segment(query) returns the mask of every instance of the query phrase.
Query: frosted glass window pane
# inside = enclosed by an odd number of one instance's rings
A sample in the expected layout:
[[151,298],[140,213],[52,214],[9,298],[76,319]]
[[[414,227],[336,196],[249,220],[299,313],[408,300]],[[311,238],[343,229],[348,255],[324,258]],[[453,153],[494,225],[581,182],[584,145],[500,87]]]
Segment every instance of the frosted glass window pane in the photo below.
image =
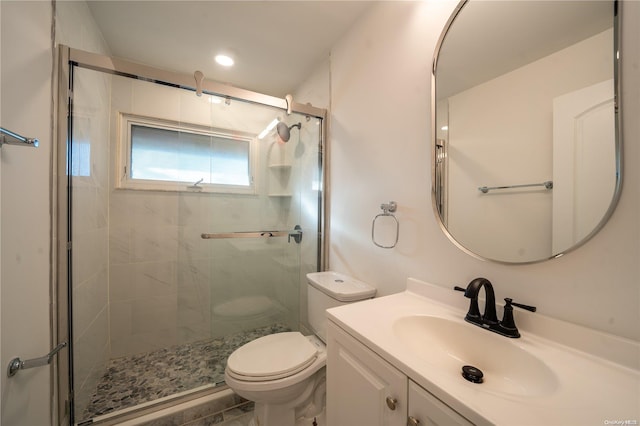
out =
[[71,146],[71,167],[70,174],[73,176],[91,176],[90,170],[91,152],[91,146],[89,141],[83,140],[74,140]]
[[250,182],[249,171],[249,159],[250,143],[245,140],[238,140],[210,135],[136,125],[131,125],[131,179],[139,179],[193,183],[201,180],[206,184],[219,184],[249,186]]
[[[73,139],[70,144],[71,162],[71,170],[68,172],[73,176],[91,176],[91,122],[87,117],[79,116],[73,116]],[[67,158],[67,169],[69,169],[69,158]]]

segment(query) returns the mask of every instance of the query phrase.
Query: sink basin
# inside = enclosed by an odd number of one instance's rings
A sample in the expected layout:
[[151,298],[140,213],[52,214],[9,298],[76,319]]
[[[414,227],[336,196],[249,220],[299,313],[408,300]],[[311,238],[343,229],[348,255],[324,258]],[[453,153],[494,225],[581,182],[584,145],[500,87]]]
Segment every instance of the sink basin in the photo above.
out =
[[557,387],[557,379],[552,370],[543,362],[532,354],[516,345],[513,340],[482,329],[462,321],[455,321],[440,317],[417,315],[400,318],[393,323],[393,333],[406,348],[434,367],[450,374],[456,380],[466,382],[461,373],[463,366],[469,365],[481,370],[483,374],[483,383],[469,383],[470,386],[477,386],[478,390],[500,393],[517,396],[536,396],[553,392]]

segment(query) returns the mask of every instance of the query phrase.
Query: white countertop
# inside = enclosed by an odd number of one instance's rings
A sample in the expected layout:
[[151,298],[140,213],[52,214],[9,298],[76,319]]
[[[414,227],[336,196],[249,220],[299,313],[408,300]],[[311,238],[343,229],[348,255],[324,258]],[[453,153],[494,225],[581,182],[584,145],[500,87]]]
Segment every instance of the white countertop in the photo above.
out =
[[[328,318],[470,421],[478,425],[494,424],[511,426],[530,425],[640,425],[640,347],[638,343],[536,314],[516,312],[516,323],[522,335],[520,339],[508,339],[463,321],[469,302],[462,293],[410,279],[405,292],[327,310]],[[493,391],[463,379],[461,375],[452,374],[429,365],[420,354],[411,351],[392,329],[396,319],[412,315],[425,315],[441,317],[475,328],[479,332],[504,338],[545,363],[555,376],[555,383],[544,393],[524,396]]]

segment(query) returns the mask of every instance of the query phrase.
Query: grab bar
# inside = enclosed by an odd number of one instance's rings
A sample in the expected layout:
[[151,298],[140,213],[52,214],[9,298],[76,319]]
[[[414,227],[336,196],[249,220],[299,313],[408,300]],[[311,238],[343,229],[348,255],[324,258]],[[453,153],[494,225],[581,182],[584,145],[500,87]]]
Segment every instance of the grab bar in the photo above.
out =
[[59,344],[51,351],[46,355],[42,357],[27,360],[23,361],[18,357],[11,360],[8,366],[7,371],[7,377],[12,377],[20,370],[43,366],[50,364],[53,357],[55,355],[61,350],[69,344],[65,340]]
[[274,237],[287,236],[289,243],[292,236],[295,242],[299,244],[302,238],[303,231],[300,226],[296,225],[293,230],[263,231],[238,232],[222,233],[205,233],[201,234],[201,239],[218,239],[241,238],[269,238]]
[[35,138],[30,138],[21,136],[15,133],[4,128],[0,127],[0,146],[5,144],[12,145],[17,145],[37,147],[39,146],[39,141]]
[[486,193],[492,190],[508,189],[513,188],[534,187],[539,186],[543,186],[549,190],[553,188],[553,181],[544,181],[546,182],[530,184],[512,185],[504,186],[490,187],[484,186],[477,189],[483,193]]

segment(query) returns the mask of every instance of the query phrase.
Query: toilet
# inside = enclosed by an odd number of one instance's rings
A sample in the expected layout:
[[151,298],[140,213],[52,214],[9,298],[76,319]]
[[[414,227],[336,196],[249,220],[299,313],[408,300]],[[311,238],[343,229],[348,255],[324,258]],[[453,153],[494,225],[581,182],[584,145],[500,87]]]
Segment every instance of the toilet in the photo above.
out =
[[305,336],[298,332],[285,332],[264,336],[250,342],[235,350],[228,358],[225,373],[226,384],[240,396],[255,402],[254,417],[251,425],[260,426],[298,426],[314,424],[314,419],[323,416],[325,403],[326,327],[326,309],[375,297],[376,289],[363,282],[339,273],[328,271],[307,274],[308,321],[315,335]]

